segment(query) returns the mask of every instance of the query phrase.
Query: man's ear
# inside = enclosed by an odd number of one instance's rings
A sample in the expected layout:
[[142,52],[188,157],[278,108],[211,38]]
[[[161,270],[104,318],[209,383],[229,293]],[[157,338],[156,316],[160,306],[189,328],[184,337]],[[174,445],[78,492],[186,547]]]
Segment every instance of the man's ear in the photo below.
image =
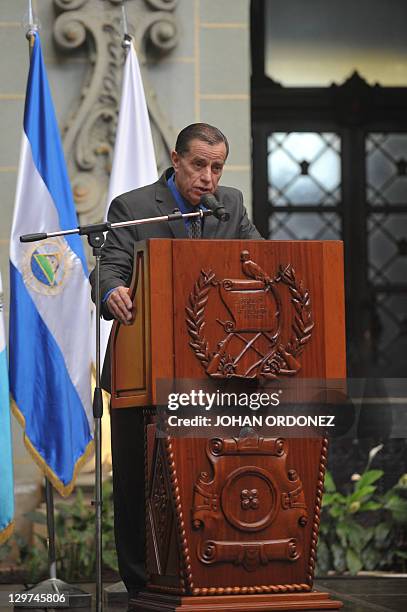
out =
[[175,170],[177,170],[179,165],[179,157],[178,153],[174,150],[171,151],[171,156],[172,166],[173,166]]

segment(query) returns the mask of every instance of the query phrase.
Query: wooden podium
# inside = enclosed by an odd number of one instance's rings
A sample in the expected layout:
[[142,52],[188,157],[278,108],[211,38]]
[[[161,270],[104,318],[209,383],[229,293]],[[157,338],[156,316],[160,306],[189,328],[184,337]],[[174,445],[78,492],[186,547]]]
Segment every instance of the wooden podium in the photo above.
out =
[[115,325],[112,332],[112,408],[144,407],[146,442],[146,517],[148,589],[137,599],[134,610],[201,611],[205,610],[246,611],[338,609],[343,604],[313,590],[313,582],[328,443],[325,437],[296,438],[279,436],[273,428],[241,436],[222,431],[206,436],[177,437],[169,433],[157,438],[154,406],[160,403],[163,381],[200,381],[226,389],[235,384],[251,393],[265,385],[277,390],[284,380],[342,380],[346,377],[342,243],[333,241],[152,240],[137,245],[132,286],[137,315],[133,326]]

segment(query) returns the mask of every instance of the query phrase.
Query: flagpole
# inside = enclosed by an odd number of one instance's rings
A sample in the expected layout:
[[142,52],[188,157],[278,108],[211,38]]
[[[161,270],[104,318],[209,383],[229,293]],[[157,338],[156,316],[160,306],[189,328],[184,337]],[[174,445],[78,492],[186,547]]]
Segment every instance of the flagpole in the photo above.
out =
[[26,33],[26,37],[29,42],[29,53],[30,59],[33,50],[35,39],[35,34],[38,30],[38,23],[36,23],[34,19],[34,15],[32,5],[32,0],[28,0],[28,28]]
[[[55,582],[57,581],[56,564],[55,526],[54,513],[53,488],[47,477],[45,477],[45,492],[46,508],[47,530],[47,535],[49,578],[51,582],[51,587],[55,587]],[[35,41],[35,36],[38,31],[38,23],[34,20],[34,16],[32,4],[32,0],[28,0],[28,27],[26,35],[29,45],[29,54],[30,60],[32,55]],[[58,586],[55,591],[59,591]]]
[[48,551],[49,573],[50,580],[57,580],[56,563],[55,529],[54,511],[53,490],[52,485],[49,480],[45,477],[45,485],[46,507],[47,520],[48,542]]
[[123,35],[122,46],[125,52],[126,57],[132,44],[132,38],[129,34],[128,27],[128,21],[126,5],[126,0],[122,0],[121,8],[122,16]]
[[[57,582],[56,561],[55,526],[53,491],[52,485],[46,476],[45,479],[45,494],[46,508],[48,557],[49,579],[52,582],[50,586],[55,588],[56,580]],[[32,55],[35,41],[35,35],[38,31],[38,24],[34,21],[34,17],[32,5],[32,0],[28,0],[28,27],[26,35],[29,45],[29,54],[30,60]],[[42,590],[46,589],[46,584],[42,583]],[[58,586],[55,592],[59,592]]]
[[[104,242],[104,234],[100,232],[88,235],[88,244],[92,246],[95,259],[95,278],[96,310],[95,314],[96,324],[96,349],[95,358],[96,379],[93,404],[93,411],[95,427],[95,495],[96,519],[95,531],[96,547],[96,612],[102,612],[103,606],[103,587],[102,564],[103,558],[102,535],[102,518],[103,502],[102,479],[102,433],[101,424],[103,413],[103,398],[100,383],[101,361],[101,310],[100,306],[101,300],[100,277],[101,249]],[[122,0],[121,9],[122,14],[123,36],[122,46],[127,57],[131,44],[131,38],[128,34],[128,21],[125,0]],[[105,597],[108,598],[108,592]]]
[[[47,531],[47,535],[49,578],[51,582],[51,587],[55,588],[56,592],[60,592],[58,588],[55,584],[57,580],[56,563],[55,525],[54,505],[52,485],[46,476],[45,478],[45,491],[46,509]],[[32,5],[32,0],[28,0],[28,27],[26,35],[29,45],[29,54],[30,60],[32,55],[35,41],[35,35],[38,31],[38,25],[34,20],[34,15]]]
[[[102,431],[101,424],[103,413],[103,400],[100,380],[101,364],[101,320],[100,303],[101,299],[100,276],[101,248],[104,242],[104,235],[101,231],[88,233],[88,243],[92,247],[95,260],[95,278],[96,310],[95,314],[96,326],[96,341],[95,362],[96,377],[93,402],[95,451],[95,498],[94,502],[96,518],[95,523],[96,558],[96,612],[101,612],[103,608],[103,579],[102,572],[103,558],[102,535],[102,517],[103,503],[102,480]],[[122,1],[121,7],[123,28],[123,39],[122,46],[127,54],[131,45],[131,39],[128,33],[128,24],[125,0]]]
[[103,605],[102,595],[103,591],[102,562],[102,508],[103,504],[102,485],[102,454],[101,450],[102,438],[101,422],[103,414],[103,401],[100,377],[100,340],[101,324],[100,320],[101,316],[100,302],[101,298],[100,281],[100,272],[101,250],[104,243],[104,235],[102,231],[88,232],[88,243],[92,247],[96,265],[95,268],[96,286],[95,290],[96,296],[96,311],[95,315],[96,323],[96,342],[95,385],[93,401],[94,432],[95,448],[95,498],[94,502],[95,510],[96,575],[96,612],[101,612]]

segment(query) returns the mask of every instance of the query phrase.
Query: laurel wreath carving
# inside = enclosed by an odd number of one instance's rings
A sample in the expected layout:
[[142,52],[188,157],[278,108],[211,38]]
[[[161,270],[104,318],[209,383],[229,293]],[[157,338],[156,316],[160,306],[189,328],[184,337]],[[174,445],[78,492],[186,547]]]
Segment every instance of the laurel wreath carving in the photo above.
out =
[[311,337],[312,331],[314,327],[314,322],[312,316],[310,295],[308,290],[304,288],[302,281],[297,282],[294,268],[289,263],[286,267],[280,265],[278,274],[275,280],[276,283],[281,282],[288,286],[291,295],[291,299],[295,312],[294,321],[292,327],[292,334],[287,344],[284,346],[280,344],[276,352],[263,365],[260,375],[267,379],[273,379],[277,378],[278,374],[287,375],[295,375],[301,367],[296,358],[300,356]]
[[[295,375],[301,367],[296,358],[300,356],[311,337],[314,326],[309,291],[303,287],[303,281],[297,281],[294,268],[289,264],[285,266],[280,265],[277,276],[272,280],[266,280],[266,283],[284,283],[290,291],[291,301],[295,311],[291,337],[284,347],[281,343],[274,352],[263,363],[258,376],[268,379],[276,379],[278,375]],[[201,270],[200,275],[189,297],[189,304],[186,308],[187,317],[186,322],[191,340],[189,344],[205,369],[207,368],[212,356],[209,346],[204,334],[205,321],[204,316],[210,290],[219,283],[212,270],[207,271]]]
[[207,272],[201,270],[200,275],[189,297],[189,306],[186,307],[187,316],[186,321],[188,327],[188,331],[191,337],[190,345],[194,352],[205,368],[208,366],[211,355],[208,343],[203,333],[205,325],[204,314],[206,305],[211,287],[217,284],[214,272],[210,270]]
[[295,315],[292,327],[292,334],[287,344],[284,346],[280,344],[277,350],[269,359],[264,362],[260,375],[267,379],[276,379],[278,375],[295,375],[299,370],[301,366],[296,358],[300,356],[311,337],[314,322],[312,316],[310,295],[308,290],[303,287],[302,281],[297,282],[294,269],[289,263],[286,267],[280,265],[278,274],[274,281],[275,283],[281,282],[288,286],[291,296],[291,302],[295,310]]
[[303,282],[301,281],[297,284],[294,268],[290,265],[284,267],[280,265],[279,274],[276,280],[280,280],[289,287],[291,295],[291,301],[296,312],[295,318],[292,326],[294,333],[291,337],[289,342],[286,347],[286,351],[295,356],[301,355],[312,334],[313,329],[315,324],[313,320],[311,308],[311,301],[309,291],[303,287]]

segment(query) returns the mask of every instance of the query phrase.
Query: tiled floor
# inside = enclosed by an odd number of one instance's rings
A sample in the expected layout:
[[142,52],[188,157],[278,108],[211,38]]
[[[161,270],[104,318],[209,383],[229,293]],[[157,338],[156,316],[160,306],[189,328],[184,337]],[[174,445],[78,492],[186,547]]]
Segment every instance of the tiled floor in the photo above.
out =
[[[343,612],[407,612],[407,578],[384,578],[359,577],[355,578],[331,578],[319,580],[314,584],[316,589],[330,592],[334,598],[343,601],[344,605],[342,609]],[[8,593],[19,593],[23,589],[22,585],[0,585],[0,612],[10,611],[11,606],[8,602]],[[124,612],[127,608],[124,596],[121,601],[117,601],[117,596],[115,601],[103,605],[105,612]],[[93,584],[80,585],[83,590],[94,594],[95,588]],[[92,606],[94,609],[95,603],[93,598]]]

